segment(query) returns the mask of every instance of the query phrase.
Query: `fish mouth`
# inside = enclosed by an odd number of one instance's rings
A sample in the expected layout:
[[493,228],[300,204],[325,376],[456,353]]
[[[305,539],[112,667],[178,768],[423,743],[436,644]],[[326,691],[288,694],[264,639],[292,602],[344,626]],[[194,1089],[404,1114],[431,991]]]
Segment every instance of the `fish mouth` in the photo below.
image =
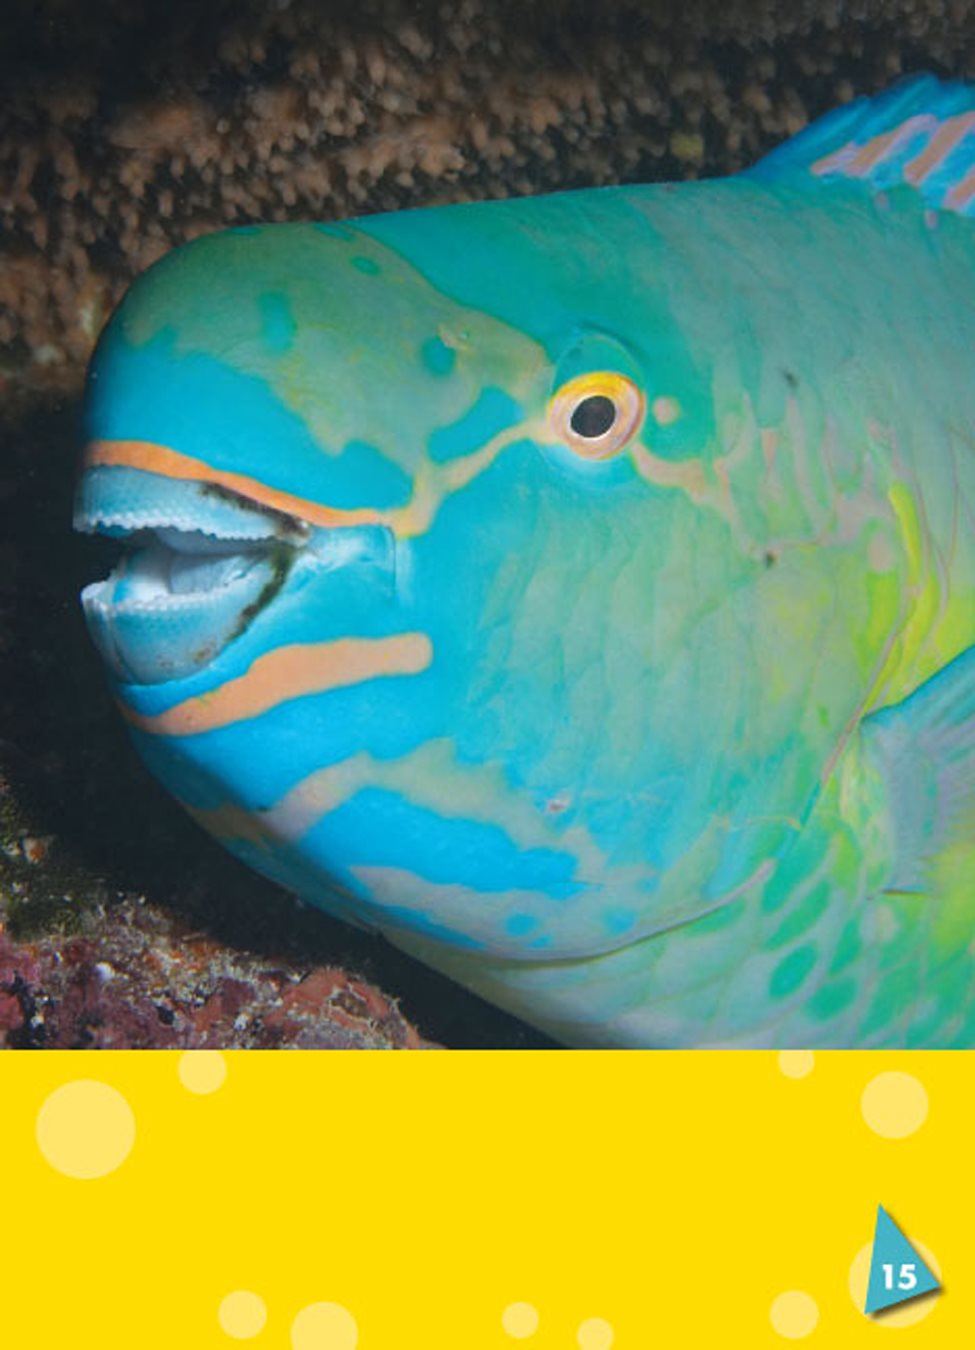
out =
[[82,475],[76,497],[73,526],[80,532],[110,537],[121,545],[121,558],[105,579],[86,585],[80,597],[91,637],[116,680],[126,684],[155,684],[187,677],[204,668],[235,639],[241,636],[278,595],[298,562],[310,554],[318,566],[336,566],[363,547],[347,536],[364,533],[355,529],[317,528],[305,520],[246,497],[219,484],[169,478],[138,468],[100,465],[88,468]]

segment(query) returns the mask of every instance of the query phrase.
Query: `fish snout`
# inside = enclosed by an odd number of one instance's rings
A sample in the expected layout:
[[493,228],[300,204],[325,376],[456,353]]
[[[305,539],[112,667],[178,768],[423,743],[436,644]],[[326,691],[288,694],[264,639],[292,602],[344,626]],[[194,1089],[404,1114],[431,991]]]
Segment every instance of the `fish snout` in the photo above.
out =
[[76,495],[73,526],[80,531],[118,540],[123,556],[105,579],[87,585],[80,595],[90,635],[114,678],[121,683],[145,685],[183,679],[205,668],[272,606],[292,578],[299,580],[311,573],[334,573],[356,566],[394,576],[394,546],[390,530],[378,524],[344,525],[320,524],[213,481],[175,478],[128,464],[98,462],[97,452],[89,452]]

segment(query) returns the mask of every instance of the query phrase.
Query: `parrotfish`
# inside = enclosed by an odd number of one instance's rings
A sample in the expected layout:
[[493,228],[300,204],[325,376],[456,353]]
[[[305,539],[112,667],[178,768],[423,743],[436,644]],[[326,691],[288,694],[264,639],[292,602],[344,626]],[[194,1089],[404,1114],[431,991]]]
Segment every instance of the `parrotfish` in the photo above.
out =
[[233,227],[176,249],[135,282],[102,336],[91,366],[76,526],[120,539],[124,560],[82,596],[86,619],[141,757],[198,822],[255,869],[335,915],[364,926],[566,1044],[594,1046],[973,1046],[975,1034],[975,89],[922,76],[831,112],[744,172],[720,180],[613,187],[381,214],[352,221]]

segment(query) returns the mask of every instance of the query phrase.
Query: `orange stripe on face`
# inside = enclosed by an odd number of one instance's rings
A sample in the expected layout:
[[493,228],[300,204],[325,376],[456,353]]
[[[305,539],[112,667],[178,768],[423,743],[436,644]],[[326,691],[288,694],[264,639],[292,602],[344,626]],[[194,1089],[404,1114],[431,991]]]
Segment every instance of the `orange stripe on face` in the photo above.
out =
[[371,508],[348,510],[328,507],[271,487],[249,476],[216,468],[200,460],[156,443],[134,440],[95,440],[86,447],[83,467],[118,466],[141,469],[169,478],[202,482],[221,487],[259,504],[322,527],[349,526],[384,523],[386,518],[383,513]]
[[142,731],[158,735],[188,736],[214,730],[261,714],[289,700],[309,694],[315,694],[382,676],[417,674],[430,667],[433,651],[428,635],[416,632],[376,639],[346,638],[328,642],[282,646],[256,659],[243,675],[203,694],[188,699],[161,714],[146,716],[121,705],[125,720]]

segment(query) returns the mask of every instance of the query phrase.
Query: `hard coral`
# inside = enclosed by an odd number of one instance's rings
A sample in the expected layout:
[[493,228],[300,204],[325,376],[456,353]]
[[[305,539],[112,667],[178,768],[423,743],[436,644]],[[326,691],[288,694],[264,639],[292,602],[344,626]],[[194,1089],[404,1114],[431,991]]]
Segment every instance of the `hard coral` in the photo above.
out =
[[187,929],[151,906],[132,900],[113,905],[97,924],[74,936],[51,935],[17,944],[0,927],[0,1048],[296,1048],[407,1049],[427,1046],[391,1001],[370,985],[336,969],[302,967],[284,960],[278,963],[236,953]]

